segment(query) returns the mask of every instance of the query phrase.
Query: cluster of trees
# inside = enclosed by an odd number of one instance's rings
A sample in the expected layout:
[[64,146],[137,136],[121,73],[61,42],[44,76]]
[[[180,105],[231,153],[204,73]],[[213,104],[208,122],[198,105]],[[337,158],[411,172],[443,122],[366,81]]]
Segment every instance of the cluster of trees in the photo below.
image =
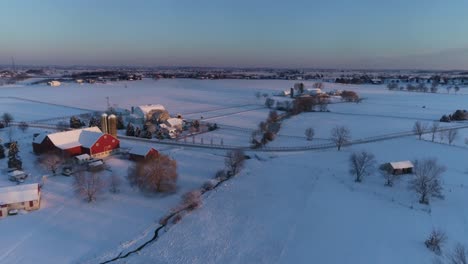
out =
[[[423,204],[429,204],[430,197],[436,197],[441,198],[443,197],[442,193],[441,176],[446,170],[444,166],[438,164],[437,160],[433,158],[418,160],[413,161],[414,168],[413,169],[414,178],[410,181],[409,188],[419,195],[419,202]],[[354,178],[355,182],[362,182],[365,177],[372,174],[375,170],[376,160],[374,154],[364,151],[352,153],[349,158],[349,163],[350,167],[349,172]],[[392,186],[393,182],[396,177],[383,166],[381,169],[381,175],[384,177],[386,186]]]
[[258,129],[253,132],[251,136],[251,140],[252,148],[256,148],[261,147],[265,145],[269,142],[274,140],[281,127],[280,116],[276,111],[272,110],[269,114],[267,120],[260,123]]
[[290,113],[294,115],[301,114],[299,113],[306,112],[320,111],[323,112],[328,111],[328,109],[329,99],[325,97],[315,96],[307,96],[305,97],[296,97],[292,103],[292,107],[288,107]]
[[[437,93],[439,90],[439,83],[438,81],[434,81],[428,86],[422,82],[415,84],[408,83],[406,86],[399,86],[398,83],[391,83],[387,84],[387,88],[390,90],[401,90],[401,91],[405,90],[411,92]],[[453,86],[446,86],[445,88],[448,94],[449,93],[450,93],[453,88],[456,93],[460,90],[460,87],[457,85]]]
[[358,103],[362,100],[361,99],[357,93],[353,91],[352,91],[345,90],[341,92],[342,101],[343,100],[347,102],[354,102]]
[[175,191],[178,176],[177,169],[177,162],[168,156],[160,153],[159,155],[150,157],[142,161],[136,162],[135,165],[130,167],[128,173],[128,179],[131,185],[137,187],[141,190],[148,193],[167,192]]
[[0,128],[9,127],[10,124],[14,119],[13,115],[7,112],[3,113],[1,117],[1,121]]
[[443,115],[440,120],[441,122],[445,122],[458,121],[468,120],[468,113],[466,110],[462,110],[458,109],[452,114],[447,115]]

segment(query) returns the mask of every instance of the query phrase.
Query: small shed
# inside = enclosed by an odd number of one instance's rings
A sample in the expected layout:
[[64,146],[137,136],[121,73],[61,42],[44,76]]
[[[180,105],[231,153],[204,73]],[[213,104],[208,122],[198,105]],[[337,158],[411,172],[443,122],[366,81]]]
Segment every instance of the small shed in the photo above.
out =
[[146,159],[152,156],[156,156],[159,155],[158,151],[152,147],[146,146],[133,146],[129,152],[129,159],[134,161],[138,161]]
[[399,161],[397,162],[391,162],[384,164],[384,168],[391,173],[395,175],[405,174],[409,174],[413,173],[414,164],[410,161]]
[[15,185],[17,186],[4,187],[0,188],[0,217],[4,217],[8,215],[8,210],[34,210],[39,209],[40,205],[40,188],[38,184],[34,183],[35,184]]
[[82,154],[74,157],[74,161],[78,164],[84,164],[88,162],[91,158],[91,156],[89,154],[85,153],[86,154]]

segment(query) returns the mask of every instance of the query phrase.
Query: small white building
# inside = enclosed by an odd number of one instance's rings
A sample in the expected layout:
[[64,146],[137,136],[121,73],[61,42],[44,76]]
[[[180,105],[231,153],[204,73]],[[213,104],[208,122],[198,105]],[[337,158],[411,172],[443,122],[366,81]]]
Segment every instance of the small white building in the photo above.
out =
[[304,94],[312,95],[316,95],[323,94],[322,90],[318,88],[307,88],[304,92]]
[[47,83],[48,85],[53,87],[57,87],[61,85],[61,82],[57,81],[53,80],[55,81],[51,81]]
[[78,164],[84,164],[88,162],[91,158],[91,156],[89,154],[85,153],[74,157],[75,162]]
[[25,210],[29,211],[32,210],[36,210],[40,208],[40,200],[41,194],[39,184],[35,183],[33,184],[18,185],[9,187],[4,187],[0,188],[0,217],[4,217],[7,216],[10,210]]

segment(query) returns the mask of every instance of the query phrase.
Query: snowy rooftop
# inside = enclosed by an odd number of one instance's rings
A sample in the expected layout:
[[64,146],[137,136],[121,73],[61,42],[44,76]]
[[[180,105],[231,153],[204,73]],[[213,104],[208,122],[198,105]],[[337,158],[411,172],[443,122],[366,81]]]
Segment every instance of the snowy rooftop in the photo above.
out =
[[129,152],[129,154],[132,154],[142,156],[146,156],[153,148],[149,146],[141,145],[134,145]]
[[85,153],[86,154],[80,154],[82,155],[75,156],[75,158],[81,161],[87,160],[91,158],[89,154]]
[[393,169],[400,169],[413,168],[414,166],[411,161],[400,161],[398,162],[390,162],[390,166],[391,165]]
[[138,106],[145,115],[149,113],[150,111],[157,110],[165,110],[165,107],[163,105],[159,104],[148,104],[146,105],[142,105]]
[[0,188],[0,204],[8,204],[31,201],[39,200],[39,190],[38,185],[36,182],[35,184],[15,185],[17,186],[6,187]]
[[55,133],[47,135],[54,145],[59,148],[63,149],[67,149],[73,147],[80,146],[89,147],[93,145],[102,134],[101,130],[97,127],[92,127],[88,128],[80,129],[68,131]]
[[181,126],[183,125],[183,120],[178,118],[168,118],[170,119],[166,120],[167,124],[172,127]]

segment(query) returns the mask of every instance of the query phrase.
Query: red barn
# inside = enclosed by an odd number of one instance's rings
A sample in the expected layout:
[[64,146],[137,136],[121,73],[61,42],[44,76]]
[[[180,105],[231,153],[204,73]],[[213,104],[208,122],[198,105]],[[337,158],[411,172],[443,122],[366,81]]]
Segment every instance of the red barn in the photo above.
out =
[[133,146],[129,152],[129,159],[134,161],[138,161],[146,159],[152,156],[158,156],[159,154],[159,152],[155,149],[151,147],[145,146]]
[[96,127],[90,127],[92,128],[87,128],[55,133],[36,136],[33,141],[33,149],[36,154],[57,150],[68,155],[74,156],[86,153],[92,156],[105,156],[110,154],[114,150],[118,149],[120,146],[119,140],[111,135],[102,133],[100,129]]

